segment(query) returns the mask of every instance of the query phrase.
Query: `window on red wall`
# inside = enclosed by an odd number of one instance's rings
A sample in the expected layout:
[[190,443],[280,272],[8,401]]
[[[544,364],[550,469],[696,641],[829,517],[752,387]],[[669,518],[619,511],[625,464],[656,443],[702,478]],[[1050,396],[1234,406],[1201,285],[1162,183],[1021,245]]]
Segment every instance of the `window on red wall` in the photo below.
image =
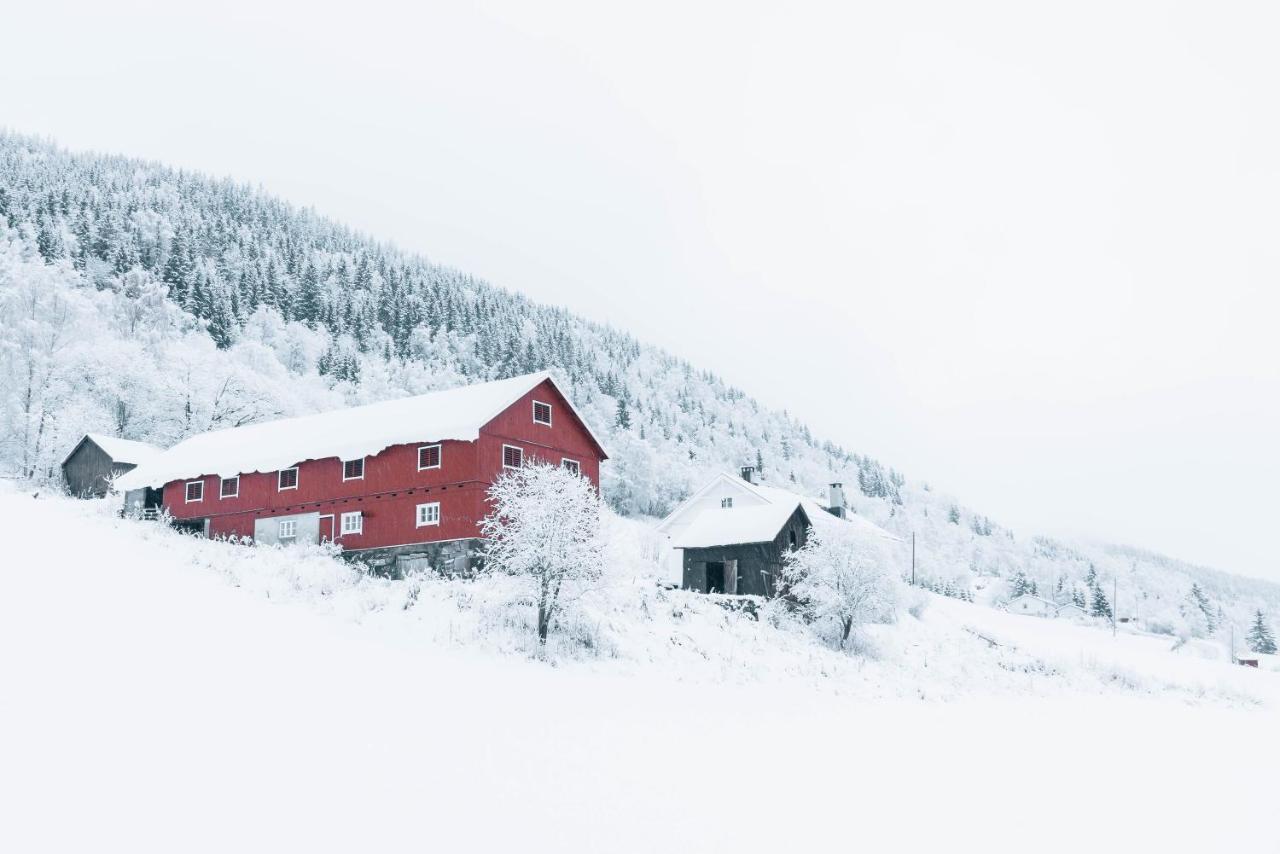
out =
[[239,479],[237,475],[236,477],[221,479],[220,490],[220,498],[233,498],[238,497],[238,483]]
[[422,446],[418,448],[418,470],[432,469],[441,467],[441,446],[437,443],[436,445]]
[[278,489],[280,490],[297,489],[298,481],[298,469],[295,467],[288,469],[279,470]]
[[562,461],[562,467],[574,474],[580,476],[580,464],[578,461],[567,458],[563,458]]
[[195,481],[186,483],[185,488],[185,501],[189,503],[203,501],[203,495],[204,485],[203,481]]
[[520,447],[505,445],[503,447],[503,467],[518,468],[522,465],[523,459],[523,451]]
[[536,423],[550,426],[552,422],[552,406],[548,403],[537,401],[533,401],[533,421]]
[[364,475],[364,458],[352,460],[344,461],[343,466],[343,481],[350,480],[363,479]]

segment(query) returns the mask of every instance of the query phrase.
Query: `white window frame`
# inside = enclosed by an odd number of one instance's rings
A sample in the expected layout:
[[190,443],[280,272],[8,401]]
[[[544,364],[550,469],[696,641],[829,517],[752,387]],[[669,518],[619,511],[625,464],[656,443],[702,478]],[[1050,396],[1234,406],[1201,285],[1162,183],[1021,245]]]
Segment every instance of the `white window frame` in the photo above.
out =
[[581,476],[581,463],[577,460],[569,458],[562,458],[561,463],[561,467],[571,471],[577,476]]
[[723,509],[732,509],[733,505],[733,496],[727,497],[722,497],[720,501],[720,507]]
[[[532,415],[533,423],[545,426],[552,426],[552,404],[544,401],[532,400]],[[547,409],[547,421],[542,421],[537,418],[538,406],[545,406]]]
[[[416,527],[439,527],[441,518],[440,502],[427,502],[429,503],[418,504],[416,508],[415,514]],[[430,509],[434,507],[434,519],[428,518],[431,516]]]
[[[219,485],[219,498],[224,499],[239,498],[239,475],[229,478],[221,478]],[[235,489],[233,493],[229,494],[224,493],[223,485],[230,481],[235,481]]]
[[[199,503],[203,501],[204,493],[204,482],[202,478],[199,480],[189,481],[184,484],[184,503]],[[190,498],[190,487],[197,484],[200,488],[199,498]]]
[[[278,521],[277,538],[280,540],[296,540],[297,536],[297,519],[282,519]],[[285,533],[287,529],[289,533]]]
[[[356,480],[363,480],[365,475],[365,457],[355,459],[342,461],[342,479],[344,482]],[[346,468],[348,463],[360,462],[360,472],[359,476],[353,477],[348,477],[346,473]]]
[[[438,443],[437,444],[425,445],[419,446],[417,450],[417,470],[420,471],[438,469],[442,467],[443,456],[442,451],[442,445]],[[422,465],[422,451],[435,447],[437,461],[435,465],[425,466]]]
[[[505,468],[520,468],[523,464],[523,448],[518,446],[503,444],[502,457],[502,466]],[[515,450],[519,455],[519,463],[515,465],[510,465],[506,463],[507,453],[507,449]]]
[[[296,466],[279,470],[277,480],[278,491],[285,491],[297,489],[299,480],[299,467]],[[293,485],[286,487],[281,485],[283,474],[288,471],[292,471],[295,473]]]
[[[339,536],[358,535],[363,533],[363,515],[361,511],[342,512],[340,516]],[[355,524],[348,530],[348,520],[354,519]]]

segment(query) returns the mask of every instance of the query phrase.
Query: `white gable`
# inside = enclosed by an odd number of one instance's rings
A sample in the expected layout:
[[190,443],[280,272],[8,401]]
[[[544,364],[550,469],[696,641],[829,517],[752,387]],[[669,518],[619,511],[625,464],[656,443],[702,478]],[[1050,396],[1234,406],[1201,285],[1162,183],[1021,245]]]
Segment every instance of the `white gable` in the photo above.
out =
[[706,510],[721,510],[723,499],[731,499],[735,508],[768,505],[768,499],[750,488],[749,484],[738,477],[720,473],[678,506],[657,525],[657,530],[677,541],[692,522]]

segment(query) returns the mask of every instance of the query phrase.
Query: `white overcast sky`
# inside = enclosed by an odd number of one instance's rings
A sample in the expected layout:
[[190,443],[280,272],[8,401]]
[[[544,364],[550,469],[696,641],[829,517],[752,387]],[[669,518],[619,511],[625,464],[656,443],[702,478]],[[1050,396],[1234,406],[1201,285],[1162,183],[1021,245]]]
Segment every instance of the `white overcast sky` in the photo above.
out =
[[1280,579],[1276,514],[1280,459],[1280,56],[1275,3],[762,3],[581,3],[318,4],[222,3],[43,3],[9,4],[1,15],[0,124],[78,148],[119,152],[240,179],[493,282],[617,325],[709,368],[768,403],[799,415],[819,432],[928,481],[1023,532],[1078,534],[1133,543],[1215,566]]

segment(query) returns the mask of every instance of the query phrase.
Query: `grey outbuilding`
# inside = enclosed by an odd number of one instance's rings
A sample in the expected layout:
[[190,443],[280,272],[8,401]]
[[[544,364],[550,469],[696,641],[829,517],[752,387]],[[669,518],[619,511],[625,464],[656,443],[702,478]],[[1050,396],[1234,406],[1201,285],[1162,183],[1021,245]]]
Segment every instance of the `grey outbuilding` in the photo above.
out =
[[64,482],[71,495],[84,498],[105,496],[112,479],[130,470],[159,453],[161,449],[143,442],[99,435],[90,433],[84,436],[62,462]]
[[812,521],[798,499],[793,501],[704,513],[684,530],[675,544],[683,553],[683,588],[704,592],[738,595],[771,596],[775,593],[785,554],[804,545]]

